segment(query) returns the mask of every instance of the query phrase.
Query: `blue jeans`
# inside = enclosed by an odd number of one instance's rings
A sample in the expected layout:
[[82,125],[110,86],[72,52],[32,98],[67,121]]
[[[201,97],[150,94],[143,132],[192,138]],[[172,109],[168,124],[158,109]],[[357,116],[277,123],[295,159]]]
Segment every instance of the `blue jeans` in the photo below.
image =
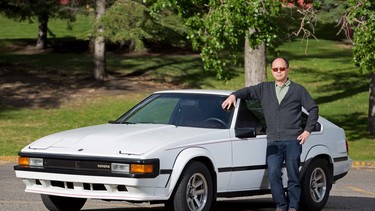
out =
[[[269,141],[267,144],[267,162],[270,185],[271,185],[271,191],[273,199],[277,207],[286,210],[289,208],[294,208],[298,210],[299,206],[300,196],[301,192],[299,179],[299,175],[300,157],[302,150],[302,146],[298,140],[287,140],[283,141]],[[282,169],[284,160],[285,162],[288,179],[287,196],[285,193],[282,181]]]

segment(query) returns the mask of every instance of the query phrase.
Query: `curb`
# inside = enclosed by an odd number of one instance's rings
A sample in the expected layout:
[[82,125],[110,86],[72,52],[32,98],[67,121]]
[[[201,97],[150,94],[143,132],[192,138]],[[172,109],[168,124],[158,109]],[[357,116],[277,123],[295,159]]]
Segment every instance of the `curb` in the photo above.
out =
[[[375,161],[352,161],[352,168],[364,168],[375,169]],[[17,163],[18,161],[18,156],[0,156],[0,164],[11,163]]]
[[0,156],[0,161],[7,162],[18,162],[18,156]]
[[1,164],[12,163],[17,163],[18,161],[18,156],[0,156],[0,166]]
[[352,161],[352,168],[368,168],[375,169],[375,162],[358,161]]

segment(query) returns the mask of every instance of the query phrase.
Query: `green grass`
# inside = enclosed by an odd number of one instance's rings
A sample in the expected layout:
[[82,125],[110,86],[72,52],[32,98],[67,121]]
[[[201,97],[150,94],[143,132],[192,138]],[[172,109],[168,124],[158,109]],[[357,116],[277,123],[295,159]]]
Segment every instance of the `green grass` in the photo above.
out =
[[19,109],[10,109],[1,111],[0,116],[0,155],[17,155],[21,148],[35,140],[49,134],[65,130],[92,125],[105,123],[109,120],[114,120],[134,105],[146,95],[132,95],[132,97],[117,96],[105,97],[105,96],[88,100],[90,101],[80,100],[79,102],[69,103],[58,108],[48,109],[29,109],[25,108]]
[[[368,93],[368,80],[367,76],[359,74],[357,69],[351,64],[352,51],[349,47],[334,41],[318,40],[310,40],[308,46],[306,55],[306,42],[295,41],[284,43],[280,48],[282,56],[289,58],[291,67],[290,78],[306,87],[319,105],[321,115],[345,129],[350,149],[350,156],[355,160],[364,161],[368,160],[375,161],[375,140],[368,135],[367,128]],[[59,104],[55,107],[45,109],[17,108],[0,103],[0,155],[16,155],[19,150],[36,139],[51,133],[73,128],[103,123],[116,118],[142,98],[150,93],[144,93],[137,95],[133,95],[107,96]],[[191,88],[220,89],[230,89],[235,90],[244,86],[244,79],[241,68],[235,68],[236,76],[227,82],[217,81],[213,72],[206,72],[202,70],[202,63],[197,55],[166,55],[144,56],[128,56],[109,52],[107,63],[109,71],[114,75],[141,76],[153,81],[173,83]],[[90,75],[92,68],[92,58],[88,53],[55,52],[35,54],[20,54],[10,51],[0,50],[0,66],[13,66],[26,73],[41,73],[52,70],[61,76],[70,76],[77,77]],[[27,31],[26,27],[35,28],[28,26],[17,31],[7,34],[1,29],[0,34],[0,48],[7,49],[7,46],[20,40],[8,40],[12,38],[34,38],[34,33]],[[77,33],[83,32],[87,29],[82,25],[77,27]],[[8,20],[2,19],[0,15],[0,27],[5,26]],[[60,37],[69,36],[69,32],[55,33]],[[270,73],[267,77],[272,80]],[[90,20],[84,20],[86,24]]]
[[[87,32],[89,31],[93,22],[93,17],[89,16],[79,15],[76,21],[71,24],[72,28],[70,30],[66,20],[56,19],[51,19],[48,24],[49,31],[54,34],[56,38],[77,37],[85,37]],[[38,25],[36,22],[30,23],[27,21],[21,22],[11,19],[7,18],[0,14],[0,39],[23,39],[36,38],[38,34]],[[48,36],[52,37],[50,33]]]

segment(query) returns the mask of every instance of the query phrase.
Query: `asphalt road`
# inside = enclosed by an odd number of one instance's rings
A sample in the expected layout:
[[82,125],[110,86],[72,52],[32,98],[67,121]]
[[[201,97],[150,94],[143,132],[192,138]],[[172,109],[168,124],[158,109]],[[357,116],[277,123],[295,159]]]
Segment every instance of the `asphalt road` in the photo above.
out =
[[[338,181],[333,187],[325,211],[339,211],[346,210],[351,211],[360,210],[375,211],[375,169],[351,169],[346,177]],[[24,193],[24,185],[21,180],[16,178],[13,169],[14,163],[0,164],[0,211],[18,211],[22,210],[35,211],[47,210],[43,205],[38,194]],[[228,210],[245,211],[274,211],[271,195],[264,195],[262,196],[225,199],[219,199],[215,210],[220,211]],[[164,210],[163,204],[151,205],[147,203],[137,204],[136,205],[124,202],[109,202],[98,200],[88,200],[82,210],[99,211],[109,210],[116,211],[143,211]]]

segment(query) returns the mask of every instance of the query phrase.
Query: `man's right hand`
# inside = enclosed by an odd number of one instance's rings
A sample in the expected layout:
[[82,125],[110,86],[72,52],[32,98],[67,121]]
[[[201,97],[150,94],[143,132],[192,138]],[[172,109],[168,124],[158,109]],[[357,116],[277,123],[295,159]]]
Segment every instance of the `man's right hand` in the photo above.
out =
[[229,110],[232,108],[232,104],[234,108],[236,105],[236,97],[234,95],[230,95],[222,104],[223,105],[221,105],[223,109],[228,110]]

